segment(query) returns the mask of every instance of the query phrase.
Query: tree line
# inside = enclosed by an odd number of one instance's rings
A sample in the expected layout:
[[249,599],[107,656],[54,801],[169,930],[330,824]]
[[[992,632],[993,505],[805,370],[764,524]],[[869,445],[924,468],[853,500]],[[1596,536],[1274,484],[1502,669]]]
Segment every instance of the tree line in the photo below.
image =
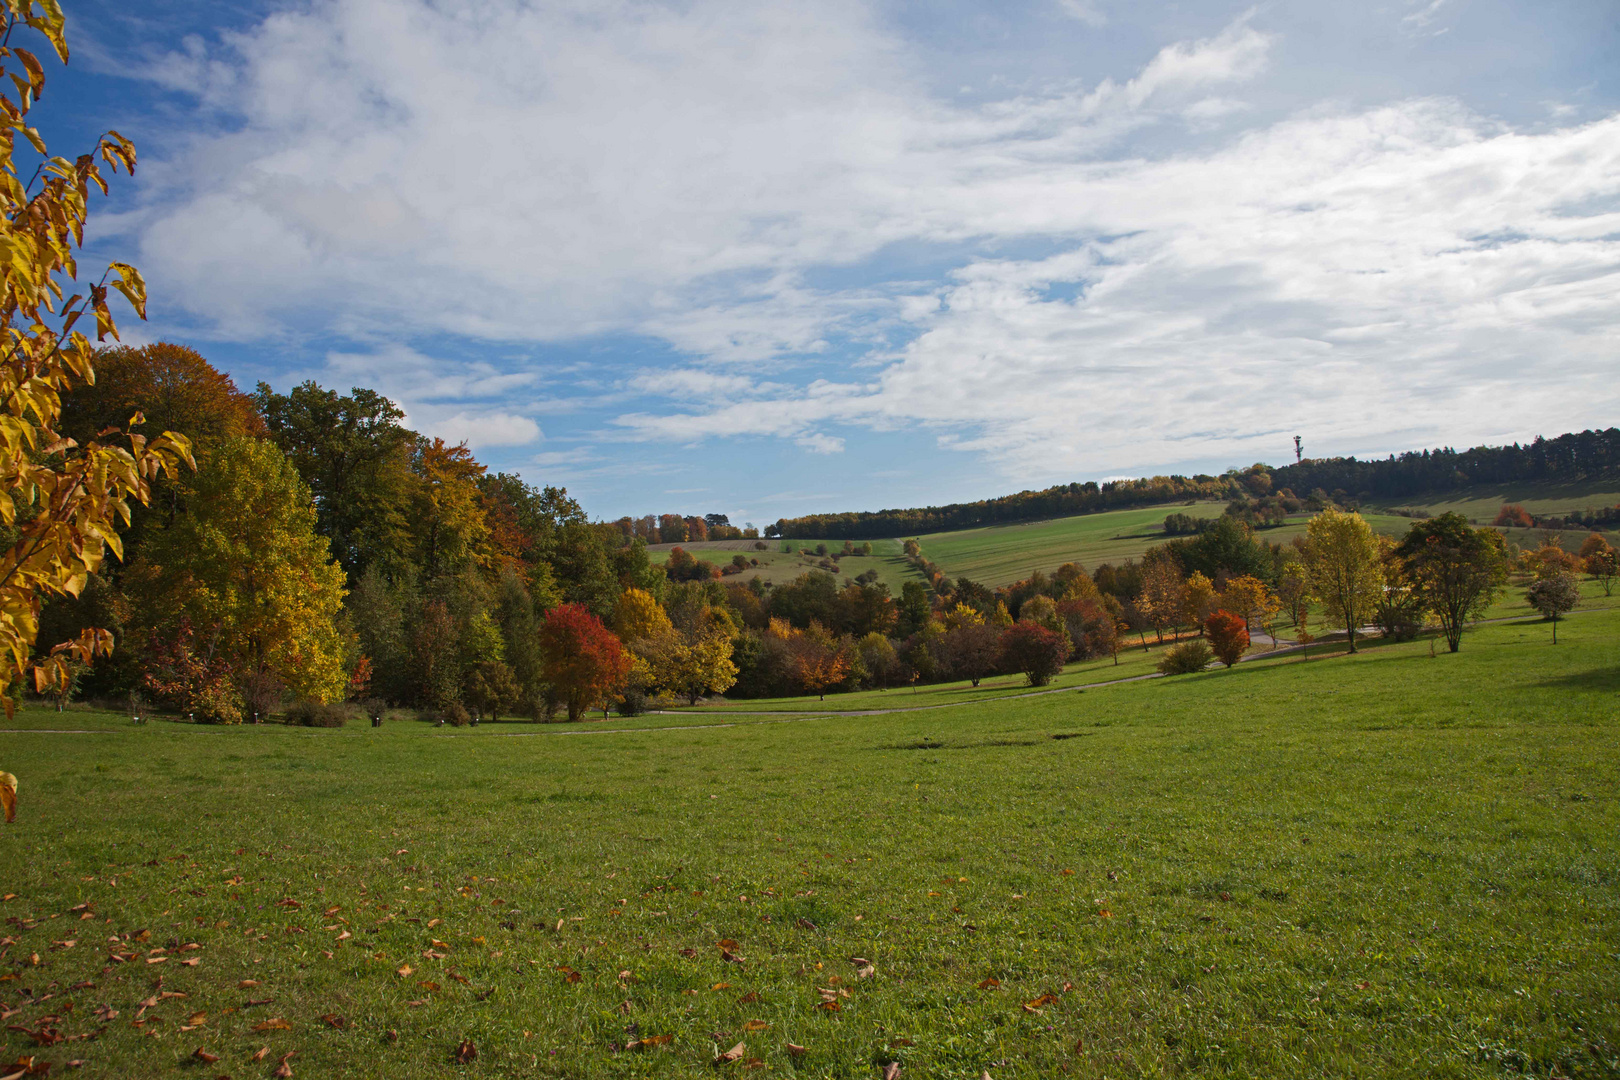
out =
[[[1073,483],[986,500],[933,507],[808,515],[781,519],[765,528],[766,537],[884,538],[1043,519],[1197,499],[1264,499],[1266,492],[1255,490],[1255,477],[1266,476],[1266,486],[1306,493],[1319,505],[1405,498],[1420,494],[1439,494],[1476,484],[1521,481],[1573,481],[1620,475],[1620,428],[1570,433],[1521,445],[1412,451],[1382,459],[1359,460],[1355,457],[1308,459],[1280,467],[1257,465],[1219,475],[1165,476],[1102,483]],[[1256,513],[1280,513],[1261,504]]]

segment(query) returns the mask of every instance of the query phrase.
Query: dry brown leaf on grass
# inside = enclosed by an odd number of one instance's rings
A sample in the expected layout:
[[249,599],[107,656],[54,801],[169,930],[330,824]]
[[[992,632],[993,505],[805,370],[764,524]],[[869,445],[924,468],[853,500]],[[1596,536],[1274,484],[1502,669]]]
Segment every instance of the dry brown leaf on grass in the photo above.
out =
[[251,1054],[250,1060],[255,1061],[263,1060],[268,1054],[270,1049],[269,1046],[264,1046],[252,1055]]
[[864,979],[871,977],[875,974],[875,966],[867,959],[860,957],[850,957],[851,963],[855,965],[857,978]]
[[476,1047],[470,1040],[463,1039],[454,1053],[454,1059],[459,1064],[469,1064],[477,1058],[478,1054]]
[[278,1017],[264,1021],[254,1026],[252,1030],[259,1032],[277,1030],[291,1030],[291,1025],[283,1018]]
[[884,1067],[883,1076],[883,1080],[899,1080],[901,1073],[901,1068],[899,1062],[890,1062]]
[[219,1061],[219,1056],[208,1051],[204,1047],[199,1047],[194,1050],[192,1057],[202,1062],[210,1064]]
[[1077,1039],[1074,1048],[1074,1053],[1079,1054],[1084,1052],[1084,1044],[1083,1037]]
[[396,973],[401,977],[408,977],[415,971],[408,963],[398,968]]
[[743,1030],[750,1032],[765,1030],[771,1026],[770,1023],[759,1020],[748,1020],[743,1025]]
[[823,1000],[817,1007],[823,1010],[831,1012],[837,1012],[841,1011],[841,1004],[836,1000]]
[[785,1048],[791,1056],[797,1057],[807,1053],[807,1048],[803,1046],[789,1042],[785,1044]]
[[739,1042],[732,1048],[716,1057],[714,1064],[718,1066],[734,1062],[742,1058],[746,1052],[745,1043]]
[[998,989],[1001,985],[999,980],[993,977],[988,977],[977,984],[977,989],[983,990],[988,989]]
[[738,998],[738,1004],[749,1004],[756,1003],[761,1000],[757,992],[751,991]]
[[1026,1011],[1034,1012],[1059,1000],[1055,994],[1050,993],[1046,993],[1036,998],[1023,1003],[1023,1007]]
[[[0,806],[4,811],[5,820],[9,823],[15,821],[16,794],[18,781],[14,775],[0,770]],[[8,894],[7,900],[16,894]]]
[[322,1019],[325,1024],[330,1027],[338,1030],[342,1030],[348,1028],[348,1021],[343,1017],[336,1014],[329,1013],[323,1014]]
[[248,989],[260,985],[259,980],[249,979],[244,979],[238,982],[238,989]]
[[641,1050],[659,1046],[669,1045],[674,1038],[670,1033],[661,1035],[651,1036],[626,1043],[626,1050]]
[[741,946],[734,940],[728,938],[722,939],[716,943],[718,948],[723,951],[735,951]]

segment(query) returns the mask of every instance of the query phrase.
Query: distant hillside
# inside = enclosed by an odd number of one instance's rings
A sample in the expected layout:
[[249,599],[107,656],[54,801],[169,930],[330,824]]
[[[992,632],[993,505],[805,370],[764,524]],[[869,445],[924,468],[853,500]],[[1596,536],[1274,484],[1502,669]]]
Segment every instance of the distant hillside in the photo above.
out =
[[[1464,490],[1482,485],[1518,482],[1574,482],[1620,475],[1620,429],[1611,427],[1499,447],[1482,446],[1463,451],[1445,448],[1409,452],[1379,460],[1348,458],[1311,459],[1267,471],[1273,492],[1286,488],[1303,497],[1317,491],[1331,496],[1381,501]],[[788,538],[871,539],[907,536],[1201,499],[1226,499],[1253,490],[1244,480],[1253,473],[1232,471],[1220,476],[1166,476],[1102,483],[1073,483],[986,500],[933,507],[813,515],[781,520],[766,528],[766,535]]]

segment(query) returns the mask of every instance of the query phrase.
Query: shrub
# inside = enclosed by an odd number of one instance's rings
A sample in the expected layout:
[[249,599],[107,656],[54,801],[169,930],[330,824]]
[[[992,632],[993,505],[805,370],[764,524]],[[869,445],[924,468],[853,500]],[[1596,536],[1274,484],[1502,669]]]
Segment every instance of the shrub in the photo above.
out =
[[452,701],[441,710],[439,718],[455,727],[463,727],[470,723],[471,717],[466,708],[458,701]]
[[1006,671],[1023,673],[1031,686],[1046,686],[1061,670],[1071,647],[1065,635],[1033,622],[1020,622],[1006,629],[1001,638],[1000,666]]
[[297,726],[329,728],[343,727],[351,716],[349,706],[338,704],[324,704],[307,700],[296,702],[288,708],[285,714],[285,723]]
[[756,541],[753,546],[755,550],[764,551],[768,550],[768,545],[763,541]]
[[385,699],[373,697],[359,703],[361,711],[366,718],[379,719],[385,716],[388,706]]
[[1246,623],[1241,617],[1224,610],[1217,610],[1204,621],[1204,628],[1211,648],[1218,659],[1228,668],[1234,665],[1248,648],[1250,641]]
[[630,717],[638,716],[646,711],[646,692],[639,686],[629,686],[624,691],[620,699],[615,706],[615,710],[619,716]]
[[1205,641],[1201,639],[1194,639],[1175,646],[1168,650],[1158,663],[1158,670],[1165,675],[1191,674],[1203,671],[1214,658],[1214,654]]

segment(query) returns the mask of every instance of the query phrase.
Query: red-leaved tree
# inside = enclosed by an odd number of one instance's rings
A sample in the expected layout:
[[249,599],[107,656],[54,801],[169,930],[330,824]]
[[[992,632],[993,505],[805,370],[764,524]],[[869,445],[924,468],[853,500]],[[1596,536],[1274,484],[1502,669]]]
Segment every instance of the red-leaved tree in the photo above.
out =
[[631,668],[632,658],[619,639],[581,604],[562,604],[549,612],[539,630],[539,643],[547,680],[555,693],[566,702],[569,721],[579,720],[592,706],[605,699],[625,679]]
[[1069,652],[1069,643],[1065,635],[1033,622],[1020,622],[1006,629],[1001,638],[1001,668],[1010,672],[1023,672],[1032,686],[1046,686],[1053,677],[1061,672]]
[[1242,656],[1249,646],[1250,638],[1245,620],[1240,616],[1224,610],[1217,610],[1204,621],[1204,629],[1210,645],[1217,658],[1228,668],[1232,667]]

